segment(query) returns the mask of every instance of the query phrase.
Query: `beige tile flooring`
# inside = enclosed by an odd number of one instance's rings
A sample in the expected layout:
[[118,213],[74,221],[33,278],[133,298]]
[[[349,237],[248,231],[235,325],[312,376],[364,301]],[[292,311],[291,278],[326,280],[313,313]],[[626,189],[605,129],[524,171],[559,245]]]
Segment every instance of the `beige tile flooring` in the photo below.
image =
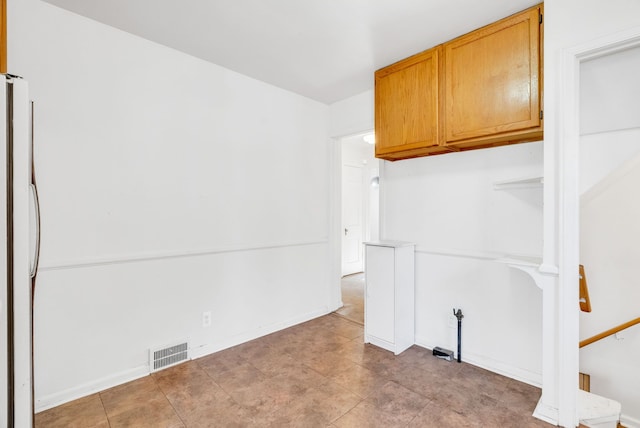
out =
[[337,314],[360,324],[364,324],[364,284],[365,278],[364,273],[355,274],[343,277],[341,283],[343,307],[336,311]]
[[448,362],[433,357],[428,350],[415,346],[398,356],[363,342],[363,326],[336,314],[330,314],[241,345],[158,372],[138,380],[71,402],[36,415],[36,427],[370,427],[550,427],[530,416],[540,395],[539,389],[464,363]]

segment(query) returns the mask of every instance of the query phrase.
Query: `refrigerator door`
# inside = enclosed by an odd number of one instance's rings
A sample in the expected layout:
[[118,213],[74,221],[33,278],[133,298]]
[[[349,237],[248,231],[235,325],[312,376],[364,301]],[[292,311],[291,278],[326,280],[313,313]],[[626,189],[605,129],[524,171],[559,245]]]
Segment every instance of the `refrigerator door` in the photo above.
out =
[[33,427],[32,368],[32,301],[29,241],[30,234],[29,207],[31,174],[30,145],[30,107],[27,84],[23,79],[3,76],[4,82],[0,81],[5,97],[0,99],[0,104],[4,104],[4,125],[5,132],[1,132],[5,143],[0,150],[4,152],[5,185],[3,188],[6,196],[3,200],[6,229],[6,247],[4,256],[6,273],[6,297],[2,303],[2,323],[6,319],[6,344],[7,352],[1,352],[6,360],[6,387],[1,398],[7,402],[3,403],[1,424],[6,422],[8,427]]

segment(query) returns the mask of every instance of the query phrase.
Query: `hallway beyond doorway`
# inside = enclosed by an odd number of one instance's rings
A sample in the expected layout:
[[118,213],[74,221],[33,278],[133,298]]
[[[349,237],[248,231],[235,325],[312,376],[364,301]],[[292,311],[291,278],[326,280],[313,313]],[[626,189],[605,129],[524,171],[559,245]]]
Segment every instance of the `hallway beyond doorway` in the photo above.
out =
[[364,324],[364,291],[365,277],[364,273],[356,273],[356,274],[344,276],[341,280],[341,288],[343,305],[344,306],[335,311],[336,314],[362,325]]

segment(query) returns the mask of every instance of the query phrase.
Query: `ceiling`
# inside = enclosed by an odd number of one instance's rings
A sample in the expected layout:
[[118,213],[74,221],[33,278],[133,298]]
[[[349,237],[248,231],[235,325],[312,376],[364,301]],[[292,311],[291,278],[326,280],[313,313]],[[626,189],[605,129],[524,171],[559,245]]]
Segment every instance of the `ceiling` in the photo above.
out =
[[530,0],[307,0],[45,0],[50,3],[95,20],[279,87],[328,104],[373,88],[373,72],[377,69],[538,3]]

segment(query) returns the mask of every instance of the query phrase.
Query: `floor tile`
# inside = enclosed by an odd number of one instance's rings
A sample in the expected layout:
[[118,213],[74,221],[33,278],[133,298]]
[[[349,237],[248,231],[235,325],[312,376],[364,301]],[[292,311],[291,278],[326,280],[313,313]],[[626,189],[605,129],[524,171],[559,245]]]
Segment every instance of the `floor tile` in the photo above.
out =
[[111,410],[107,409],[107,416],[109,420],[109,424],[110,428],[131,427],[149,428],[156,427],[176,428],[185,426],[165,396],[139,400],[135,403],[126,403],[126,405],[113,408]]
[[305,392],[308,388],[296,383],[292,383],[285,379],[271,378],[267,378],[230,391],[229,394],[235,401],[249,411],[252,418],[259,420],[264,418],[290,403],[296,398]]
[[252,425],[253,421],[250,411],[240,405],[225,392],[221,388],[212,386],[208,388],[203,384],[198,385],[200,386],[185,389],[169,394],[167,397],[169,401],[187,427],[242,427]]
[[36,416],[36,428],[63,427],[243,427],[439,427],[541,427],[550,426],[530,416],[541,394],[539,389],[465,363],[449,362],[434,357],[430,350],[414,346],[397,356],[390,352],[363,342],[362,327],[333,313],[279,332],[207,356],[156,372],[151,375],[41,413]]
[[36,413],[35,420],[36,427],[61,428],[86,428],[93,427],[98,428],[109,427],[107,417],[101,400],[98,394],[94,394],[54,408],[37,414]]
[[248,362],[242,365],[218,374],[213,373],[208,370],[205,371],[226,391],[230,393],[235,390],[249,387],[260,382],[268,377]]
[[336,313],[341,316],[358,323],[363,324],[364,322],[364,294],[365,278],[363,273],[346,276],[342,278],[341,284],[343,307],[337,310]]
[[223,373],[240,366],[245,366],[248,364],[248,360],[235,349],[232,348],[209,355],[194,360],[198,366],[208,373],[214,379]]
[[360,398],[354,394],[334,383],[326,383],[314,388],[309,389],[302,395],[294,400],[288,405],[271,414],[268,418],[268,425],[275,427],[326,427],[333,421],[345,414],[360,402]]
[[387,382],[388,379],[370,370],[355,363],[351,363],[350,366],[329,375],[328,378],[352,392],[362,398],[366,398],[380,388]]
[[451,380],[457,384],[461,384],[475,391],[480,391],[484,394],[500,400],[507,390],[509,383],[509,378],[493,373],[481,368],[465,363],[460,365],[460,369],[455,374],[451,376]]
[[413,418],[413,416],[409,418],[406,414],[396,415],[385,412],[374,405],[368,402],[363,401],[343,416],[332,423],[340,428],[376,428],[383,427],[388,428],[405,427]]
[[101,392],[100,397],[108,416],[134,408],[139,406],[146,401],[152,399],[163,400],[165,397],[152,376],[147,376],[137,380],[120,385]]
[[440,406],[435,403],[430,403],[409,423],[408,428],[414,428],[437,427],[474,428],[478,428],[481,426],[476,418],[462,414],[452,409]]
[[329,352],[313,353],[304,362],[304,364],[323,375],[328,376],[351,369],[358,364],[334,352],[328,351]]
[[213,382],[212,380],[204,370],[194,361],[189,361],[173,367],[172,367],[153,373],[152,377],[156,382],[157,387],[165,394],[196,384]]
[[373,404],[377,408],[389,413],[401,416],[406,419],[411,420],[429,403],[429,399],[402,386],[394,382],[389,381],[366,398],[366,402]]

